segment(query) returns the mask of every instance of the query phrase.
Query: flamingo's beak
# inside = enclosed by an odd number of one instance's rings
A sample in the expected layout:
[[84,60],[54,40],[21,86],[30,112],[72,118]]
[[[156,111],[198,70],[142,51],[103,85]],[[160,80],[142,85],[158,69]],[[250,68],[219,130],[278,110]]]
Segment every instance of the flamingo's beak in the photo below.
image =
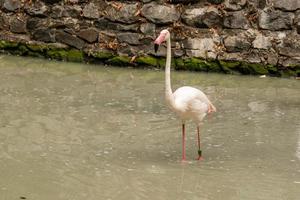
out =
[[154,46],[155,53],[157,53],[159,46],[159,44],[155,43]]
[[157,52],[160,44],[164,42],[165,38],[165,35],[164,34],[160,34],[156,39],[154,42],[154,46],[155,54]]

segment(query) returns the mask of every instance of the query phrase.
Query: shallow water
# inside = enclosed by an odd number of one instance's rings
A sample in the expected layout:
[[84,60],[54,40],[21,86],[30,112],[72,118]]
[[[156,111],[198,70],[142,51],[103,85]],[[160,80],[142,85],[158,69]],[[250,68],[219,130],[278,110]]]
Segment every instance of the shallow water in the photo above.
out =
[[300,82],[296,80],[284,79],[183,72],[172,72],[173,88],[185,85],[192,85],[207,93],[219,111],[204,121],[201,130],[204,161],[199,162],[195,160],[197,153],[195,124],[187,123],[187,163],[181,163],[181,130],[180,122],[165,106],[163,97],[164,77],[163,71],[110,68],[98,65],[89,65],[48,61],[36,59],[2,56],[0,60],[0,191],[0,200],[21,199],[65,200],[134,199],[186,199],[275,200],[295,200],[300,198]]

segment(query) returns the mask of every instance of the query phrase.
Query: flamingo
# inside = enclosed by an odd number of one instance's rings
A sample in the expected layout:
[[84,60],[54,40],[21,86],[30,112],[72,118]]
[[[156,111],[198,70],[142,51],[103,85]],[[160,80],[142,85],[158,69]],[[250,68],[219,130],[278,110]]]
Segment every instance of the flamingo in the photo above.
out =
[[203,160],[200,144],[200,125],[205,116],[210,113],[217,111],[215,107],[204,93],[198,89],[189,86],[185,86],[178,88],[173,94],[171,86],[170,70],[171,62],[171,39],[170,33],[167,29],[163,29],[160,33],[156,40],[154,42],[154,48],[156,53],[159,47],[165,41],[167,45],[167,51],[165,69],[165,97],[167,106],[179,116],[182,122],[182,161],[186,161],[185,130],[185,124],[186,120],[191,119],[196,123],[197,127],[198,156],[197,160]]

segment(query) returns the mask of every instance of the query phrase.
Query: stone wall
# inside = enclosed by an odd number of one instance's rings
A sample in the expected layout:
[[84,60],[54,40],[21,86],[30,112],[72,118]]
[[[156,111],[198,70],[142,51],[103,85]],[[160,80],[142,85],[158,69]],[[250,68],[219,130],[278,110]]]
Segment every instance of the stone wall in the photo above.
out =
[[130,0],[126,1],[92,0],[0,0],[0,47],[2,51],[20,55],[39,56],[56,59],[72,61],[99,62],[116,65],[123,65],[160,67],[164,65],[165,47],[161,49],[156,55],[153,51],[153,40],[161,29],[168,27],[172,34],[173,66],[177,69],[231,73],[254,74],[269,74],[277,76],[300,76],[300,0],[294,0],[154,0]]

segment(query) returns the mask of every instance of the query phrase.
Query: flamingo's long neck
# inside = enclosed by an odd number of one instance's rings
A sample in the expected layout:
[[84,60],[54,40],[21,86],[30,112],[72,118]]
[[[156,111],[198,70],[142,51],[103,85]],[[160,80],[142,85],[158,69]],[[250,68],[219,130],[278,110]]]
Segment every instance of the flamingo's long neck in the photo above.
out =
[[166,100],[169,105],[170,106],[174,108],[175,106],[174,97],[173,99],[171,84],[170,72],[171,62],[171,42],[170,37],[169,37],[166,42],[167,44],[167,54],[166,58],[165,73],[165,94]]

